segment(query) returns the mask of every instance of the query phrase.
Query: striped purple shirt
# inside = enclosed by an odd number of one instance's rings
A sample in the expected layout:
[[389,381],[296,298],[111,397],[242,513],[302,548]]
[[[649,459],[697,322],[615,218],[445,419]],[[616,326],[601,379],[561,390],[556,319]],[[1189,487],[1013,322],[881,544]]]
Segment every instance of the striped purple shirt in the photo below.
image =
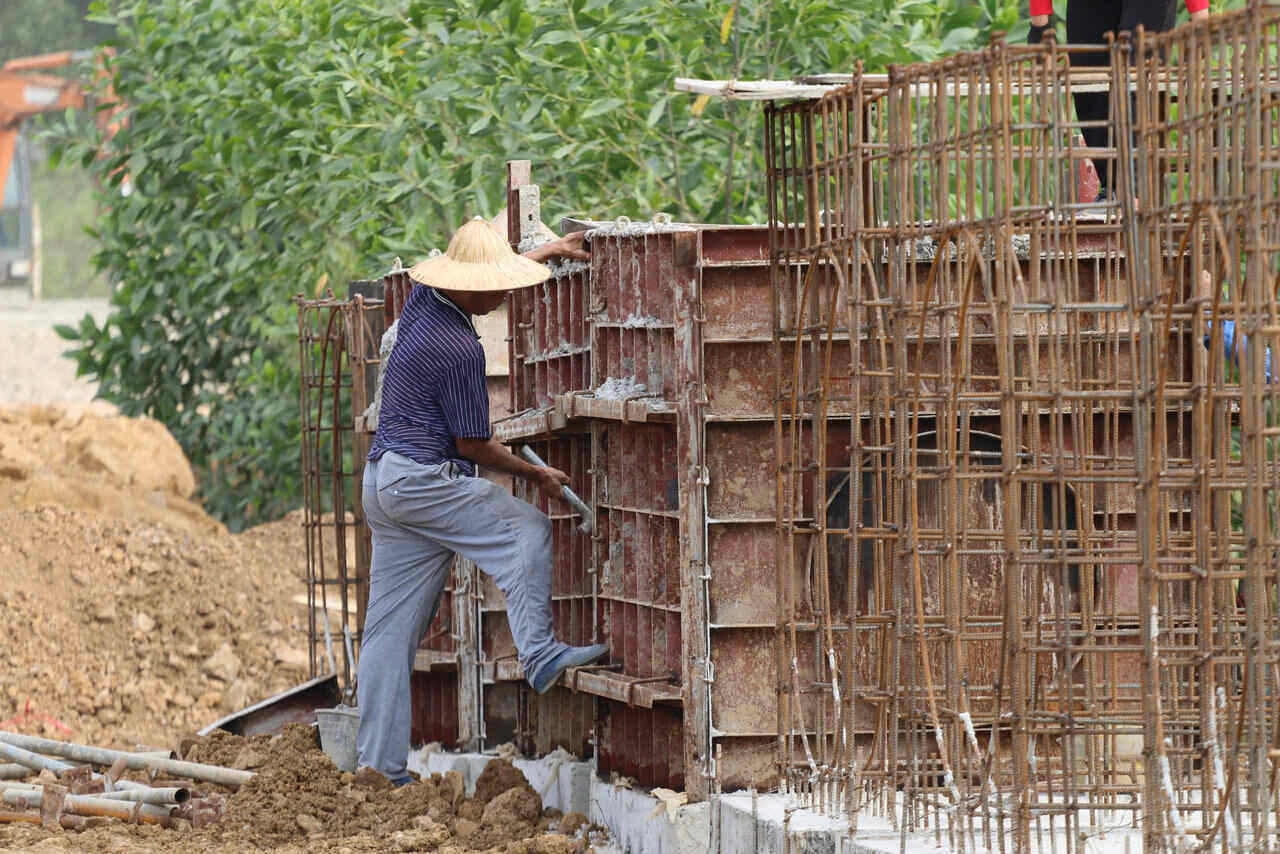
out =
[[390,450],[426,466],[453,460],[468,474],[474,474],[474,464],[457,453],[456,438],[488,439],[491,435],[484,352],[470,317],[432,287],[415,285],[401,315],[395,345],[389,357],[384,379],[377,431],[367,459],[376,460]]

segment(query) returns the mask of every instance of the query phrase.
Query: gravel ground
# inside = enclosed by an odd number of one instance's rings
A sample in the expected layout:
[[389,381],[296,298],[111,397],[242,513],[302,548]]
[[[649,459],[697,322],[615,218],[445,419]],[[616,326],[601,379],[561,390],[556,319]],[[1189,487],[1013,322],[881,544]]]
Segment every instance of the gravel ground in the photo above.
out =
[[0,403],[74,403],[92,400],[97,384],[75,376],[76,362],[62,355],[69,345],[52,330],[55,324],[77,325],[84,314],[91,313],[100,323],[107,313],[108,304],[105,299],[75,299],[32,302],[25,291],[0,286]]

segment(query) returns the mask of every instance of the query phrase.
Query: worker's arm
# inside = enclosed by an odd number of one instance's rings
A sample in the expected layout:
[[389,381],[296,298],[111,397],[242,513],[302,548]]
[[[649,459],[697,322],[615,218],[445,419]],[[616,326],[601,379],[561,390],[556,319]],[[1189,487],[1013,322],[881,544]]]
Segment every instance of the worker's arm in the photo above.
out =
[[561,498],[560,486],[570,480],[565,473],[553,468],[532,466],[517,457],[493,438],[489,418],[489,402],[485,381],[483,355],[474,355],[439,369],[442,385],[450,391],[438,397],[446,427],[460,455],[484,467],[502,471],[536,483],[544,492],[556,498]]
[[585,231],[579,231],[568,234],[563,237],[545,243],[523,254],[529,259],[540,263],[558,257],[582,261],[590,261],[590,255],[584,248]]
[[[1245,341],[1237,339],[1235,322],[1230,320],[1221,320],[1219,323],[1223,340],[1225,357],[1228,363],[1240,368],[1239,358],[1245,351]],[[1200,302],[1212,311],[1214,282],[1211,273],[1202,270],[1198,295]],[[1264,349],[1264,382],[1268,384],[1273,382],[1271,348]],[[1209,319],[1206,323],[1206,332],[1203,342],[1206,350],[1211,349],[1212,341],[1213,321]]]
[[563,500],[561,487],[569,483],[570,477],[560,469],[532,465],[519,458],[493,437],[486,439],[460,438],[454,440],[459,454],[483,467],[494,469],[519,477],[534,483],[548,496]]

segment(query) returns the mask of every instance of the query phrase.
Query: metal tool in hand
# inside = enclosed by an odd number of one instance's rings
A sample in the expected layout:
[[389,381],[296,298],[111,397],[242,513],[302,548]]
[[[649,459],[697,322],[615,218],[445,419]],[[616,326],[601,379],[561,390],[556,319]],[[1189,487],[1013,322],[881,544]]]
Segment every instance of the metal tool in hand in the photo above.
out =
[[343,692],[343,704],[354,707],[356,694],[356,677],[357,667],[353,649],[353,644],[351,632],[349,626],[343,625],[343,631],[344,645],[347,658],[347,664],[349,676]]
[[[594,513],[588,505],[584,502],[566,485],[562,485],[562,493],[567,502],[582,516],[583,521],[577,528],[582,532],[588,534],[592,533],[594,529]],[[532,465],[547,468],[547,464],[526,444],[520,448],[520,455]]]

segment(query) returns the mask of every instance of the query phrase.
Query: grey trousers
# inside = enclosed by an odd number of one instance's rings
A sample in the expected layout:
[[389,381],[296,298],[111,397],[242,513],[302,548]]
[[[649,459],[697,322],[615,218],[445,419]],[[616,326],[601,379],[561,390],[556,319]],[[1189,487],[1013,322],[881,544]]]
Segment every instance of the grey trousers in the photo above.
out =
[[369,766],[393,778],[405,775],[411,727],[410,679],[414,655],[436,610],[455,554],[468,558],[491,576],[506,596],[508,620],[525,674],[531,678],[543,665],[568,647],[554,638],[551,605],[552,568],[550,519],[490,481],[463,475],[453,463],[425,466],[395,453],[385,453],[380,460],[366,463],[362,491],[363,507],[372,531],[370,591],[358,669],[358,698],[361,715],[357,744],[359,766]]

